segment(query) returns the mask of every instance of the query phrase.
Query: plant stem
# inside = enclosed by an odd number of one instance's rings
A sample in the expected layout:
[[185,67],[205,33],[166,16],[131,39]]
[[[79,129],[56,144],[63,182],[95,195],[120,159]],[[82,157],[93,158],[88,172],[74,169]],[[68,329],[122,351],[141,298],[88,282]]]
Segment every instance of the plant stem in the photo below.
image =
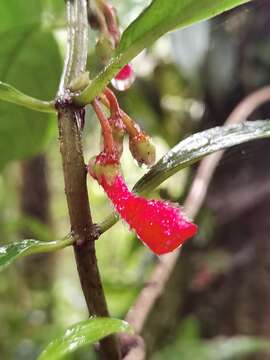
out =
[[[92,223],[89,203],[86,182],[86,169],[84,161],[81,140],[81,132],[77,124],[84,121],[84,108],[79,108],[73,105],[70,100],[68,86],[71,80],[77,78],[79,74],[85,71],[88,44],[87,27],[87,7],[86,0],[66,0],[68,16],[68,48],[66,61],[59,90],[59,98],[56,103],[58,114],[60,149],[62,156],[66,195],[72,232],[75,240],[74,249],[78,272],[82,288],[90,315],[105,316],[109,316],[105,298],[99,273],[95,251],[95,240],[97,236],[97,232]],[[101,341],[100,346],[104,358],[109,360],[120,359],[118,344],[115,337],[111,336]]]

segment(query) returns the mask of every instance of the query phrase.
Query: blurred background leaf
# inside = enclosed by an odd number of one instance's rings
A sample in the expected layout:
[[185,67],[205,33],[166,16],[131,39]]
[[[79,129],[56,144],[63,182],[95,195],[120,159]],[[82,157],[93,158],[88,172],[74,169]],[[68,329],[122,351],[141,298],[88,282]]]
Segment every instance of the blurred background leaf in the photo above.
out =
[[[217,341],[220,346],[240,336],[252,341],[269,337],[269,247],[268,235],[270,231],[266,215],[269,208],[269,167],[265,165],[269,155],[269,140],[259,141],[228,150],[218,168],[206,203],[199,216],[200,234],[185,246],[173,279],[166,290],[168,297],[156,305],[157,317],[152,316],[143,333],[151,351],[156,356],[166,350],[169,359],[179,355],[177,344],[181,337],[181,344],[194,340],[194,348],[202,348]],[[270,82],[269,47],[269,0],[257,0],[213,20],[166,35],[139,56],[133,63],[137,78],[133,86],[126,92],[117,94],[121,105],[154,139],[159,159],[183,139],[196,132],[221,125],[236,104],[251,91]],[[68,327],[88,316],[75,267],[72,249],[67,248],[51,257],[33,256],[17,262],[0,274],[0,342],[1,358],[8,360],[35,360],[51,339],[55,338]],[[0,174],[0,236],[7,244],[30,233],[31,237],[45,240],[61,238],[70,231],[68,221],[57,135],[55,127],[52,135],[41,139],[41,144],[47,142],[50,146],[43,146],[43,155],[20,162],[8,162]],[[123,318],[140,290],[148,282],[148,276],[157,260],[120,221],[96,243],[97,254],[110,311],[114,317]],[[38,14],[41,1],[28,1],[26,8],[24,0],[2,0],[0,15],[6,14],[0,25],[15,36],[0,35],[6,49],[14,49],[21,38],[16,31],[16,24],[20,25],[21,35],[38,23],[33,39],[47,39],[55,47],[49,38],[55,36],[60,52],[64,53],[65,34],[62,30],[65,23],[64,1],[42,0],[42,11]],[[186,168],[157,188],[151,196],[182,203],[194,173],[192,169]],[[39,83],[39,91],[43,91],[41,82],[54,81],[54,85],[41,94],[29,85],[29,94],[49,100],[55,95],[61,70],[45,44],[38,46],[42,62],[50,61],[49,72],[43,75],[33,72]],[[99,152],[100,129],[91,109],[87,109],[86,125],[83,136],[86,161]],[[94,222],[99,222],[113,209],[96,181],[89,180],[89,192]],[[114,5],[120,10],[120,23],[123,29],[135,18],[150,1],[137,0],[115,1]],[[137,167],[126,144],[121,166],[130,189],[147,170]],[[68,358],[82,360],[97,359],[96,354],[85,347]],[[102,65],[92,61],[96,34],[92,32],[90,44],[91,73],[97,74]],[[189,314],[195,318],[184,336],[179,326]],[[27,156],[26,152],[40,151],[29,136],[22,151]],[[269,119],[269,106],[265,105],[252,119]],[[268,359],[268,354],[250,354],[245,356],[242,352],[241,359]],[[3,148],[0,155],[7,160],[7,153],[13,149]],[[15,7],[23,13],[19,20],[15,15]],[[28,72],[35,68],[28,57]],[[21,90],[28,91],[22,82],[16,86]],[[40,123],[40,114],[34,112],[36,121]],[[0,68],[4,65],[1,49]],[[11,103],[6,111],[15,111]],[[27,134],[33,134],[31,125]],[[12,142],[20,135],[17,131]],[[26,47],[32,48],[26,40]]]
[[[30,17],[24,1],[19,1],[11,4],[10,2],[4,1],[1,6],[4,7],[4,13],[8,14],[3,24],[1,22],[0,33],[1,46],[0,53],[0,80],[10,84],[29,95],[45,100],[49,100],[54,98],[56,92],[61,71],[62,63],[57,43],[52,32],[43,29],[42,20],[42,2],[34,1]],[[56,117],[53,115],[41,114],[16,106],[11,106],[1,101],[0,104],[0,114],[1,118],[0,127],[0,169],[2,169],[8,161],[21,159],[34,155],[41,152],[48,143],[52,135],[55,136],[56,132]]]
[[194,318],[189,318],[184,320],[182,326],[174,343],[168,346],[158,354],[151,357],[151,360],[158,360],[165,359],[176,360],[180,358],[186,360],[238,360],[243,359],[253,354],[270,351],[270,342],[254,337],[240,336],[231,338],[219,337],[215,338],[212,340],[201,340],[198,327],[199,327],[198,321]]
[[[8,1],[2,1],[0,5],[1,20],[0,29],[0,34],[14,28],[21,29],[27,26],[32,25],[39,25],[41,21],[42,13],[42,1],[38,0],[29,0],[26,7],[25,1],[21,0],[12,0]],[[31,9],[31,16],[29,16],[29,9]]]

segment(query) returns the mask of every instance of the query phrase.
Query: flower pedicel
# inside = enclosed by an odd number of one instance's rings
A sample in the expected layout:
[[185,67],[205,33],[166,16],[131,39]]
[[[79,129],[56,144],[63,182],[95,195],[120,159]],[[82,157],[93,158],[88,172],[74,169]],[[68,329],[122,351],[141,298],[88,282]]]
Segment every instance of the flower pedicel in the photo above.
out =
[[[93,178],[97,180],[102,187],[113,204],[115,209],[118,213],[129,225],[137,234],[140,239],[157,255],[165,254],[174,250],[181,246],[185,240],[195,235],[197,231],[197,226],[187,219],[179,207],[174,206],[168,202],[157,200],[149,200],[129,191],[120,171],[120,159],[122,152],[122,144],[125,133],[129,134],[129,144],[130,152],[139,164],[152,165],[155,160],[155,150],[150,138],[129,116],[120,109],[117,99],[114,94],[109,88],[105,88],[103,94],[92,102],[93,108],[101,124],[103,140],[103,149],[99,155],[91,159],[88,165],[88,171]],[[130,75],[130,69],[128,64],[117,76],[120,79]],[[106,116],[102,109],[100,101],[110,110],[110,118]]]

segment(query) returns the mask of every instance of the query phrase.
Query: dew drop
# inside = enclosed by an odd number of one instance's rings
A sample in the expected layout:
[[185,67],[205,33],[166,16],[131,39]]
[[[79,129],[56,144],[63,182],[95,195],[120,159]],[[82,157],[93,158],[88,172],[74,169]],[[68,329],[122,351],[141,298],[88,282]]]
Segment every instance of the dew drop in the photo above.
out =
[[4,247],[0,247],[0,254],[2,254],[2,255],[7,253],[6,249]]

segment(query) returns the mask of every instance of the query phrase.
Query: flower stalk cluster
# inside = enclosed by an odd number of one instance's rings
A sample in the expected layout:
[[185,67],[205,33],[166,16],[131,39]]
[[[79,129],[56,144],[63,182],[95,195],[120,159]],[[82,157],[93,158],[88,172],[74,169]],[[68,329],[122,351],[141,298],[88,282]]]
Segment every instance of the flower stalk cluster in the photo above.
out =
[[[136,233],[139,238],[157,255],[168,253],[179,247],[187,239],[197,233],[197,227],[185,217],[180,209],[167,202],[156,200],[148,200],[129,191],[121,173],[120,161],[123,151],[123,142],[126,134],[129,139],[129,150],[139,166],[143,164],[150,166],[155,163],[155,148],[149,135],[145,133],[133,119],[120,108],[116,96],[110,88],[106,87],[101,95],[92,101],[92,106],[100,123],[102,131],[102,141],[103,147],[101,153],[89,161],[88,172],[103,188],[118,213]],[[105,0],[94,0],[89,3],[89,22],[91,26],[99,30],[99,37],[96,48],[102,62],[106,63],[119,43],[120,39],[120,32],[115,11]],[[130,64],[126,64],[112,81],[112,85],[119,90],[124,90],[131,85],[135,78],[133,70]],[[108,118],[103,110],[102,105],[106,107],[111,114]]]
[[[182,245],[184,241],[197,233],[197,226],[187,219],[179,207],[174,206],[168,202],[157,200],[149,200],[139,196],[129,191],[121,173],[120,164],[120,160],[123,150],[123,140],[126,133],[129,137],[129,147],[132,155],[137,160],[138,164],[152,165],[155,161],[155,149],[149,136],[126,114],[122,111],[114,94],[109,88],[106,88],[100,98],[93,101],[92,106],[101,124],[103,141],[103,149],[99,155],[91,159],[88,165],[88,171],[92,177],[96,179],[103,188],[119,215],[129,224],[130,228],[134,230],[143,243],[149,247],[155,254],[160,255],[170,252]],[[110,117],[107,118],[101,106],[101,101],[110,111]]]

